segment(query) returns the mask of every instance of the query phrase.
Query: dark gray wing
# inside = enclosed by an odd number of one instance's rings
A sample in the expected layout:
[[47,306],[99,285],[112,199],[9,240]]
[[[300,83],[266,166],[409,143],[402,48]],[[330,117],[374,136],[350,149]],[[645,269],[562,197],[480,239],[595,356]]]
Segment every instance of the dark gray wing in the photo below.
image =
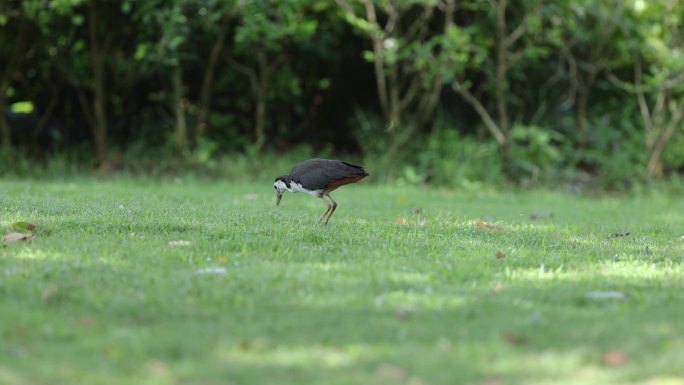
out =
[[306,189],[311,190],[323,189],[331,182],[337,180],[357,176],[367,176],[368,174],[363,167],[338,160],[331,160],[318,158],[314,158],[303,162],[295,166],[291,171],[290,176],[293,181],[300,184]]

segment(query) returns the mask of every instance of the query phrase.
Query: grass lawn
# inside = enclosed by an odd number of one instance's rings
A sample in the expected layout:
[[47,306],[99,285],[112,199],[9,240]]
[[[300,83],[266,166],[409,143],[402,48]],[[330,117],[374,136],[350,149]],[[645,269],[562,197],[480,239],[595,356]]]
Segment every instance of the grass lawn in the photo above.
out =
[[[684,384],[684,221],[684,198],[654,192],[635,197],[584,197],[544,191],[451,191],[414,188],[393,188],[363,184],[344,187],[333,194],[340,205],[327,227],[315,224],[325,207],[321,201],[302,194],[286,194],[277,209],[271,179],[254,185],[191,179],[166,180],[84,178],[69,180],[0,180],[0,236],[12,231],[12,223],[26,221],[36,224],[34,240],[0,243],[0,385],[66,384],[448,384]],[[529,214],[553,212],[553,216],[531,219]],[[169,241],[188,241],[187,246],[170,246]]]

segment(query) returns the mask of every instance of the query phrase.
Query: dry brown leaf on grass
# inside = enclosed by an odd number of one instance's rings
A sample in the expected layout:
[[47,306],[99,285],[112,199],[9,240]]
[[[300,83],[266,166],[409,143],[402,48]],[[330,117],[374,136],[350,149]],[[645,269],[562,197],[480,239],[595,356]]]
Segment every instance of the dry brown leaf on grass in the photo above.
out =
[[25,233],[24,233],[13,232],[6,235],[1,239],[4,241],[9,241],[7,242],[18,241],[27,240],[33,238],[33,234],[29,232]]
[[630,360],[629,355],[625,352],[621,350],[615,349],[604,352],[601,358],[601,363],[607,366],[621,366],[627,364]]
[[501,337],[502,341],[508,344],[513,345],[522,345],[527,343],[527,338],[523,336],[516,335],[509,333],[502,333]]
[[545,212],[541,213],[533,213],[529,215],[529,218],[533,220],[545,218],[550,218],[554,217],[554,213],[552,212]]
[[408,306],[403,305],[399,305],[396,310],[395,313],[396,317],[401,321],[405,321],[409,319],[412,315],[413,309]]
[[406,370],[398,366],[386,363],[379,366],[376,370],[377,375],[383,379],[397,382],[402,381],[406,378],[407,374]]
[[46,286],[42,293],[41,294],[41,299],[44,301],[48,301],[52,298],[58,293],[59,289],[59,287],[55,284],[51,284],[47,286]]
[[481,384],[482,385],[500,385],[503,383],[499,378],[493,377],[486,377],[482,379]]
[[480,220],[480,221],[473,222],[475,226],[481,229],[490,231],[499,230],[501,229],[497,226],[491,223],[483,221]]
[[408,223],[407,218],[403,216],[399,216],[396,221],[396,224],[401,225],[406,225]]
[[93,325],[95,322],[95,318],[89,315],[84,315],[79,318],[79,324],[85,327],[89,327]]
[[504,253],[504,252],[500,250],[496,252],[496,255],[495,253],[497,259],[501,259],[506,257],[506,253]]

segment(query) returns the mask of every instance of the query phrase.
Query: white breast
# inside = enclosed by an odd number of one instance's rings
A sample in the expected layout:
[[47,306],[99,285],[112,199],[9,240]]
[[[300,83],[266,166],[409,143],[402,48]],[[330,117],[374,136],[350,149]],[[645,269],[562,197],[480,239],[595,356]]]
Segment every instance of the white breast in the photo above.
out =
[[303,192],[313,196],[320,197],[320,196],[323,191],[322,189],[314,190],[306,190],[306,189],[302,187],[302,185],[295,182],[291,182],[290,185],[290,191],[295,192]]

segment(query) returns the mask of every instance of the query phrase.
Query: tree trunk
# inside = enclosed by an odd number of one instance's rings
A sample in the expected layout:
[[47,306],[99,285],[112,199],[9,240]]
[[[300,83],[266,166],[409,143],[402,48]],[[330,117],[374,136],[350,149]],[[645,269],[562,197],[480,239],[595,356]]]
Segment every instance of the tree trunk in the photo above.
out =
[[505,141],[499,144],[500,146],[500,151],[502,163],[502,168],[504,175],[510,180],[512,180],[513,176],[512,164],[512,160],[510,152],[510,142],[507,136]]
[[255,111],[255,123],[254,127],[255,143],[257,150],[260,150],[263,145],[265,141],[265,134],[264,130],[266,113],[266,105],[265,90],[260,86],[258,92],[256,92],[255,97],[256,106]]
[[260,50],[258,53],[258,65],[257,70],[229,58],[230,64],[239,71],[248,76],[254,97],[255,106],[254,113],[254,125],[253,130],[256,150],[258,153],[265,142],[265,125],[267,104],[266,95],[266,89],[270,73],[274,67],[273,63],[269,64],[264,52]]
[[497,58],[496,81],[496,93],[498,117],[499,123],[498,125],[502,132],[507,133],[509,126],[509,118],[507,106],[508,86],[507,73],[508,69],[507,54],[507,28],[505,16],[506,0],[499,0],[497,6]]
[[8,123],[6,119],[6,112],[7,108],[6,101],[6,92],[7,88],[4,81],[0,87],[0,142],[3,150],[10,150],[12,146],[11,143],[11,137]]
[[12,50],[9,59],[0,79],[0,144],[2,149],[9,150],[12,148],[11,134],[9,125],[6,119],[6,113],[8,109],[6,95],[10,84],[10,80],[16,68],[20,65],[25,54],[26,32],[28,23],[26,18],[22,17],[17,32],[12,45]]
[[392,123],[392,114],[390,111],[385,74],[384,71],[384,53],[382,37],[378,34],[378,30],[380,30],[376,17],[375,6],[371,0],[364,0],[363,3],[365,7],[367,18],[371,26],[370,31],[369,31],[373,45],[374,59],[374,68],[377,92],[381,108],[386,118],[390,119],[390,123]]
[[589,88],[580,88],[578,91],[577,107],[576,112],[577,125],[579,133],[579,143],[578,141],[579,148],[583,149],[587,148],[589,141],[588,136],[588,132],[586,124],[587,116],[587,107],[589,92]]
[[185,117],[183,97],[183,90],[182,67],[179,60],[173,67],[173,105],[175,113],[175,142],[176,154],[178,161],[183,161],[187,145],[187,126]]
[[647,177],[662,177],[663,173],[663,164],[662,160],[664,155],[665,149],[675,132],[684,117],[684,106],[680,106],[671,116],[667,126],[664,130],[660,130],[659,134],[655,141],[647,163]]
[[256,150],[260,151],[266,140],[265,135],[266,107],[266,90],[270,73],[272,68],[269,64],[266,55],[262,49],[258,53],[258,71],[256,88],[254,89],[256,101],[255,116],[255,125],[254,129],[255,133],[255,142]]
[[59,97],[62,89],[58,86],[53,89],[51,95],[50,100],[46,108],[40,115],[40,119],[33,128],[31,134],[31,144],[33,149],[36,153],[40,153],[39,148],[39,139],[43,131],[47,125],[50,120],[59,101]]
[[207,65],[203,76],[203,80],[200,92],[199,108],[197,122],[195,129],[195,137],[204,135],[208,132],[209,126],[207,121],[211,105],[213,78],[214,80],[216,66],[222,50],[223,50],[225,39],[227,32],[227,28],[222,28],[219,33],[211,51]]
[[109,166],[107,156],[107,132],[106,123],[107,119],[106,110],[105,67],[104,56],[104,52],[101,48],[98,40],[96,27],[97,23],[97,16],[94,4],[89,7],[89,36],[90,42],[94,92],[93,109],[94,120],[91,128],[95,144],[95,153],[98,164],[101,169],[105,169]]
[[507,77],[508,67],[508,47],[513,41],[508,33],[505,12],[507,5],[507,0],[499,0],[496,4],[496,23],[497,45],[496,84],[496,100],[498,116],[498,127],[503,136],[503,140],[499,142],[502,159],[502,168],[504,175],[508,180],[512,180],[513,176],[509,145],[509,117],[507,105],[508,99],[508,81]]
[[462,86],[458,80],[452,81],[452,89],[462,96],[476,111],[494,138],[499,147],[502,163],[502,171],[507,178],[512,178],[512,161],[510,153],[510,148],[509,139],[507,133],[503,131],[494,120],[483,104],[467,89]]
[[589,143],[589,137],[587,125],[587,119],[588,101],[591,91],[602,66],[603,65],[598,65],[591,68],[587,75],[586,80],[578,73],[576,76],[577,90],[577,103],[576,116],[579,133],[579,147],[583,149],[588,147]]

